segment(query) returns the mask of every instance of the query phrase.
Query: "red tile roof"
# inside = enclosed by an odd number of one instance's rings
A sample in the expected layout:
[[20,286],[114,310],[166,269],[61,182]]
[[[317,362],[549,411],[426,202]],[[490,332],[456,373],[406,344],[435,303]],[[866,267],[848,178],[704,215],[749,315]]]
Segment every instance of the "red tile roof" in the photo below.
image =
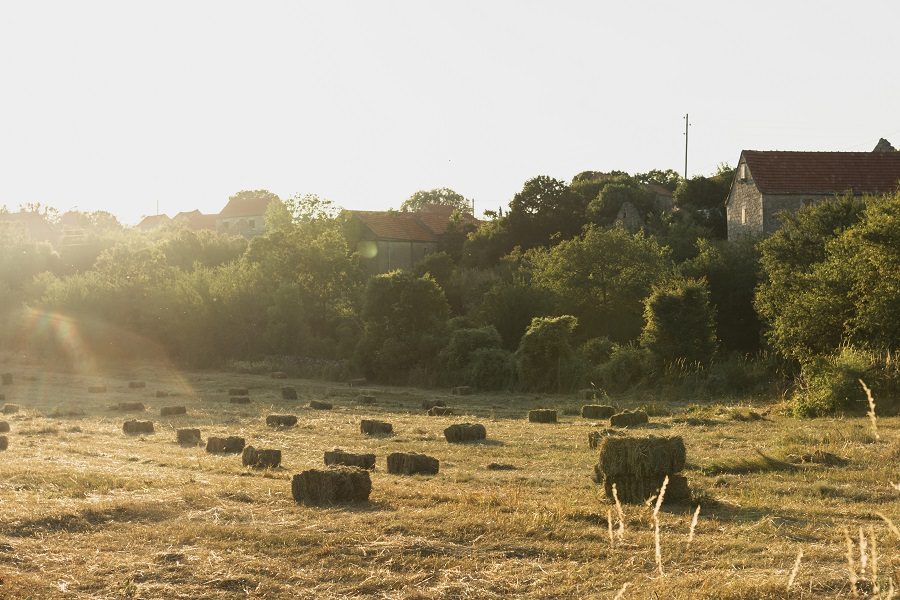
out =
[[433,242],[437,239],[435,234],[419,221],[415,213],[362,211],[349,211],[379,238],[401,241]]
[[767,194],[840,194],[850,191],[856,194],[884,194],[897,190],[900,179],[900,152],[807,152],[785,151],[760,151],[744,150],[742,155],[749,167],[750,174],[759,190]]
[[179,212],[172,220],[194,231],[205,229],[215,230],[216,226],[216,215],[203,214],[198,210],[187,212]]
[[[414,213],[423,225],[435,234],[440,235],[445,234],[451,221],[451,218],[456,209],[451,206],[433,204],[424,206],[421,210]],[[465,223],[477,223],[472,215],[464,212],[461,216],[461,221]]]
[[269,203],[276,200],[270,196],[244,195],[239,195],[231,198],[219,214],[218,217],[223,218],[234,218],[264,216]]
[[136,227],[143,230],[149,230],[158,228],[172,221],[166,214],[161,214],[159,215],[153,215],[144,217]]

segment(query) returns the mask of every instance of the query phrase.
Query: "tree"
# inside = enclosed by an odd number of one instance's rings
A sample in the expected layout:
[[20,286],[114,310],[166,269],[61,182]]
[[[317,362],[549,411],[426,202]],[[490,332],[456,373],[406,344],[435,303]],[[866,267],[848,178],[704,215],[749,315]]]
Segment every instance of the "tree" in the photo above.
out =
[[699,176],[681,181],[676,188],[672,198],[676,207],[691,214],[697,223],[710,229],[717,238],[724,239],[727,234],[727,228],[725,216],[725,204],[734,175],[734,169],[723,163],[712,177]]
[[406,212],[414,212],[419,211],[429,205],[433,205],[450,206],[459,211],[466,213],[471,212],[471,202],[460,194],[449,188],[437,188],[429,190],[421,190],[416,192],[404,201],[401,206],[400,210]]
[[674,192],[677,186],[682,180],[681,174],[671,169],[662,170],[654,169],[644,173],[635,174],[635,179],[644,184],[655,184],[663,186],[671,192]]
[[681,361],[691,364],[709,365],[716,348],[715,323],[715,309],[710,305],[708,288],[703,280],[675,278],[655,287],[644,303],[645,324],[640,339],[641,346],[649,350],[661,365]]
[[513,245],[505,250],[509,251],[516,245],[524,249],[550,245],[560,240],[569,239],[578,234],[585,223],[585,211],[586,203],[583,198],[562,181],[545,176],[538,176],[527,181],[520,192],[515,195],[509,205],[509,212],[505,219],[508,241]]
[[576,359],[576,355],[571,344],[571,338],[578,324],[578,320],[569,314],[557,317],[538,317],[534,318],[523,336],[516,354],[518,365],[519,380],[527,390],[559,392],[573,388],[577,382],[573,376]]

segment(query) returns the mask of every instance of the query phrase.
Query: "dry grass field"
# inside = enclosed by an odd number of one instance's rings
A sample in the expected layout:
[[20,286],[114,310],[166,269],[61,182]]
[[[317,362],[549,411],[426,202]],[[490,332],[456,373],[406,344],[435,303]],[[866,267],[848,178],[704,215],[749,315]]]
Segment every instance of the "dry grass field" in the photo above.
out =
[[[461,397],[423,390],[371,387],[378,403],[361,407],[353,401],[361,390],[328,383],[214,372],[190,373],[145,366],[94,374],[69,373],[8,360],[0,368],[15,374],[14,384],[0,388],[6,402],[21,405],[18,413],[0,416],[10,423],[9,448],[0,454],[0,598],[726,598],[852,598],[845,528],[850,536],[859,597],[887,597],[900,581],[900,537],[878,513],[900,526],[900,457],[900,418],[879,418],[877,442],[867,419],[799,420],[783,416],[777,404],[688,406],[659,398],[651,407],[651,426],[627,434],[683,435],[688,451],[687,475],[701,508],[693,541],[688,536],[695,505],[664,506],[659,516],[662,577],[655,560],[652,506],[624,506],[624,533],[609,536],[608,511],[617,530],[616,510],[590,478],[597,453],[587,447],[588,432],[607,425],[577,417],[578,400],[571,396],[480,395]],[[294,503],[289,479],[301,470],[322,465],[323,452],[337,446],[346,450],[374,452],[378,458],[369,504],[315,509]],[[213,455],[175,443],[175,427],[198,426],[204,435],[243,435],[249,444],[283,450],[282,468],[263,472],[242,468],[240,455]],[[423,452],[440,459],[440,473],[433,477],[388,475],[385,455],[399,450]],[[135,437],[122,434],[122,421],[136,415],[108,409],[121,401],[142,401],[157,433]],[[483,422],[489,439],[482,443],[448,445],[441,432],[449,423]],[[359,420],[370,416],[394,423],[395,435],[371,439],[359,433]],[[559,424],[528,424],[526,411],[539,405],[566,411]],[[442,398],[463,416],[429,417],[420,409],[423,399]],[[299,425],[276,431],[264,425],[268,413],[296,413]],[[803,463],[803,455],[825,450],[847,461],[840,464]],[[229,404],[227,389],[249,387],[252,404]],[[187,416],[159,417],[160,406],[185,404]],[[296,386],[299,400],[281,401],[282,385]],[[332,411],[307,408],[313,398],[335,403]],[[804,552],[790,590],[786,586],[799,552]],[[516,470],[488,470],[488,463],[510,463]],[[106,384],[106,393],[88,393],[88,386]],[[621,407],[637,407],[641,402],[615,399]],[[130,389],[131,380],[146,381],[146,389]],[[156,399],[158,389],[173,395]]]

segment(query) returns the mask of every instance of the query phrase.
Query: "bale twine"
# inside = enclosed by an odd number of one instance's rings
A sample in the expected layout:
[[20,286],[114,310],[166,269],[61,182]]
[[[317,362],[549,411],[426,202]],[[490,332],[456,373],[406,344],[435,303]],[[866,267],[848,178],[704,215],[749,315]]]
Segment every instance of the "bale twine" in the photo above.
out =
[[435,407],[446,407],[446,401],[442,400],[432,399],[427,399],[422,401],[422,409],[427,411]]
[[387,458],[387,464],[388,472],[392,474],[405,475],[421,474],[436,475],[439,470],[439,461],[432,457],[423,454],[413,453],[404,453],[399,452],[389,454]]
[[0,409],[3,414],[11,414],[19,412],[20,406],[16,404],[8,403],[4,403]]
[[8,437],[4,435],[0,435],[0,451],[5,451],[8,447]]
[[154,433],[154,426],[151,421],[133,420],[123,422],[123,432],[130,435],[149,434]]
[[274,449],[257,449],[251,446],[248,446],[243,449],[242,458],[243,465],[261,469],[270,468],[275,468],[279,466],[281,461],[281,451]]
[[229,396],[249,396],[249,392],[248,388],[231,388],[227,391]]
[[287,379],[288,377],[287,373],[279,371],[278,371],[271,373],[271,378],[276,379]]
[[272,414],[266,417],[266,425],[272,427],[292,427],[296,425],[299,419],[294,415]]
[[143,412],[145,408],[144,404],[140,402],[121,402],[116,405],[115,409],[122,412]]
[[338,448],[324,452],[324,464],[327,466],[342,466],[355,467],[370,470],[375,468],[375,463],[376,459],[375,454],[368,453],[360,454],[346,452]]
[[129,389],[141,389],[146,387],[146,382],[142,381],[130,381],[128,385]]
[[447,442],[454,443],[458,443],[474,441],[478,441],[486,439],[486,429],[483,424],[462,423],[460,424],[455,424],[445,428],[444,433]]
[[210,453],[240,453],[244,450],[245,444],[245,438],[236,436],[229,436],[224,438],[220,437],[209,437],[207,441],[206,451]]
[[327,469],[309,469],[293,476],[291,484],[292,495],[296,502],[311,505],[326,505],[338,503],[361,502],[366,502],[371,492],[371,479],[368,471],[352,467],[332,467]]
[[361,395],[356,398],[356,404],[367,405],[371,405],[376,403],[376,398],[372,395]]
[[249,396],[231,396],[228,401],[233,404],[250,404],[251,400]]
[[14,377],[12,373],[3,373],[1,377],[0,375],[0,380],[2,380],[2,385],[6,386],[8,385],[12,385],[14,380]]
[[368,379],[364,378],[353,378],[348,381],[348,385],[351,387],[357,387],[366,385]]
[[454,413],[453,409],[448,407],[442,406],[433,406],[425,413],[429,416],[452,416]]
[[611,417],[615,414],[616,410],[613,406],[603,405],[590,404],[581,406],[581,417],[589,419],[606,419]]
[[471,395],[474,392],[470,386],[456,386],[451,389],[451,394],[459,396]]
[[642,503],[659,491],[665,477],[670,477],[664,500],[670,502],[680,502],[690,499],[690,494],[686,479],[678,474],[683,470],[686,460],[686,450],[681,437],[650,437],[641,438],[625,437],[605,437],[599,445],[600,451],[598,463],[595,467],[594,480],[603,484],[608,498],[612,498],[612,485],[615,484],[620,501],[627,503]]
[[187,411],[185,406],[166,406],[160,408],[160,415],[163,416],[184,415]]
[[529,422],[538,423],[557,423],[557,411],[554,409],[536,409],[529,411],[528,416]]
[[333,409],[333,404],[331,403],[315,400],[311,400],[308,406],[312,409],[319,410],[329,410]]
[[584,401],[596,400],[598,397],[598,392],[594,389],[591,388],[587,389],[582,389],[577,392],[577,399]]
[[649,418],[646,412],[640,410],[630,411],[626,410],[610,416],[610,425],[618,427],[625,427],[636,426],[649,423]]
[[177,435],[177,440],[178,444],[196,446],[201,444],[201,433],[199,429],[189,428],[182,429],[178,429],[176,433]]
[[360,429],[362,434],[369,435],[390,435],[393,431],[392,423],[389,423],[377,420],[372,420],[362,419]]
[[10,426],[8,422],[4,421],[0,421],[0,433],[3,433],[10,432]]
[[92,386],[88,386],[88,392],[96,394],[97,393],[106,393],[107,391],[107,386],[105,385],[96,385]]
[[281,395],[283,400],[298,400],[298,394],[296,388],[291,386],[285,386],[281,388]]

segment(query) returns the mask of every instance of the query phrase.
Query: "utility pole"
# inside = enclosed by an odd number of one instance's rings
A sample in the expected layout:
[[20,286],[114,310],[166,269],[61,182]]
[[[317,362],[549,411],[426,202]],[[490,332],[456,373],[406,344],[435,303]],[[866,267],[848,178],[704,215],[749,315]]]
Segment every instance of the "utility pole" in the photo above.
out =
[[684,179],[687,180],[688,178],[688,148],[689,128],[690,124],[689,119],[689,114],[686,113],[684,117],[685,123],[685,145],[684,168]]

